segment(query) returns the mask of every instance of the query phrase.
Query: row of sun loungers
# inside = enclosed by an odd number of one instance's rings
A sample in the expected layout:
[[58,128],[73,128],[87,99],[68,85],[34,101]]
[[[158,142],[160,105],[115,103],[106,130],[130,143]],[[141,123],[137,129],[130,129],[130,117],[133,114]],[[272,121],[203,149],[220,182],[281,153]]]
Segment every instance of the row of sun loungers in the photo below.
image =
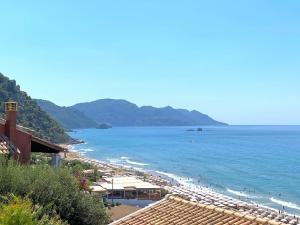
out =
[[285,214],[279,214],[277,211],[260,206],[230,198],[221,194],[218,194],[206,188],[193,189],[183,186],[167,186],[164,188],[171,193],[179,196],[191,201],[196,201],[201,203],[205,205],[214,205],[223,208],[238,211],[241,213],[253,215],[257,217],[271,219],[288,224],[295,225],[300,224],[300,219],[297,217]]
[[[279,213],[277,211],[250,203],[245,202],[222,195],[214,192],[208,188],[202,187],[197,188],[193,188],[181,185],[177,186],[172,185],[166,185],[168,182],[161,178],[157,177],[150,176],[147,180],[161,186],[165,185],[164,189],[170,193],[181,197],[186,199],[190,201],[198,202],[205,205],[213,205],[221,208],[238,211],[241,213],[246,214],[252,215],[261,218],[266,218],[278,221],[286,224],[295,225],[300,225],[300,221],[299,217],[292,216],[287,214]],[[117,170],[118,168],[114,165],[112,165],[95,160],[85,159],[79,159],[84,162],[91,164],[100,169],[105,170]]]

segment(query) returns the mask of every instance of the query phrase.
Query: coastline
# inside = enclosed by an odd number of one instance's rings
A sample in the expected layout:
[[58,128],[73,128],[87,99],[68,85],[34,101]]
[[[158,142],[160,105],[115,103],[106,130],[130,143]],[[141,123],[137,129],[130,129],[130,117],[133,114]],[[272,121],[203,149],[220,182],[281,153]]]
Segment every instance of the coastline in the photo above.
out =
[[72,145],[67,145],[68,152],[66,157],[70,160],[79,160],[105,170],[114,170],[119,175],[131,175],[147,181],[153,184],[159,185],[165,191],[170,194],[178,196],[190,201],[199,202],[206,205],[214,205],[224,209],[228,209],[248,215],[250,215],[275,219],[279,221],[291,221],[296,219],[300,221],[299,215],[289,214],[289,213],[265,206],[261,204],[251,203],[218,193],[215,191],[207,187],[198,186],[192,187],[187,185],[183,182],[180,182],[170,176],[170,174],[157,171],[153,172],[148,171],[137,168],[99,160],[92,159],[80,154],[72,149]]
[[[299,148],[300,144],[298,139],[300,132],[300,127],[290,126],[228,126],[226,127],[206,127],[202,133],[192,132],[187,132],[186,129],[195,127],[117,127],[107,131],[102,131],[94,129],[79,129],[69,134],[74,138],[85,140],[84,144],[73,146],[74,150],[79,152],[83,155],[109,163],[128,166],[144,171],[168,173],[168,175],[186,186],[199,186],[211,188],[217,192],[235,199],[241,199],[248,202],[253,202],[279,210],[284,210],[292,214],[300,215],[300,197],[299,193],[300,177],[300,171],[297,162],[300,156]],[[285,157],[288,153],[292,157]]]

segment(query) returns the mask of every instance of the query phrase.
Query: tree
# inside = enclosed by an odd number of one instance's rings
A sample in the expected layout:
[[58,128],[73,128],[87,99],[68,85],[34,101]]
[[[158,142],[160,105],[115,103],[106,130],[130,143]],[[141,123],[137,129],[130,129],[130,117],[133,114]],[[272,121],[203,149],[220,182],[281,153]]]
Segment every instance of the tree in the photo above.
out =
[[101,201],[94,196],[80,189],[79,182],[72,174],[69,169],[54,169],[47,165],[33,165],[27,166],[19,165],[15,162],[11,160],[5,160],[0,158],[0,195],[7,195],[11,193],[24,198],[27,197],[32,201],[33,205],[40,206],[39,211],[39,218],[46,216],[54,218],[58,215],[63,220],[73,225],[101,225],[108,224],[110,220]]
[[4,106],[4,102],[9,101],[16,101],[18,104],[18,109],[17,120],[18,124],[31,129],[34,130],[34,135],[51,141],[57,143],[61,143],[69,141],[70,137],[66,133],[63,127],[57,122],[50,117],[47,113],[43,111],[31,97],[27,95],[27,93],[20,90],[20,86],[16,85],[16,81],[11,80],[0,73],[0,116],[3,117]]

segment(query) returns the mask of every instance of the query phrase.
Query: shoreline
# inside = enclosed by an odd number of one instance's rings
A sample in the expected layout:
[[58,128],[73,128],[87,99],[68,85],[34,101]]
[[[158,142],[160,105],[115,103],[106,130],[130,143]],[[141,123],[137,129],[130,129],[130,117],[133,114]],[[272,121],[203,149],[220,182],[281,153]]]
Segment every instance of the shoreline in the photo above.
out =
[[167,173],[156,171],[148,171],[130,166],[126,166],[118,164],[89,158],[72,149],[73,144],[69,145],[65,145],[71,160],[79,160],[83,162],[88,163],[99,168],[118,171],[120,174],[124,174],[136,176],[141,179],[142,178],[149,182],[160,186],[164,190],[173,195],[176,195],[190,201],[199,202],[206,205],[214,205],[224,209],[228,209],[248,215],[252,215],[260,217],[272,218],[282,222],[286,220],[289,221],[297,219],[300,222],[300,216],[298,215],[288,213],[285,211],[281,211],[277,209],[265,206],[264,205],[245,201],[219,193],[210,188],[197,185],[193,186],[184,184],[184,182],[180,182],[173,178]]

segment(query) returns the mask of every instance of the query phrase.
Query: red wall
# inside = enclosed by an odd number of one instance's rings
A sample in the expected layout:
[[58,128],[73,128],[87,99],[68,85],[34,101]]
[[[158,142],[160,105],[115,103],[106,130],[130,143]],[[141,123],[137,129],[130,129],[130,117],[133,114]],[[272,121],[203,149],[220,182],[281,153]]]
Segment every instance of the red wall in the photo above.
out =
[[[18,130],[16,130],[15,139],[16,139],[14,143],[11,144],[13,144],[19,149],[21,153],[20,152],[19,160],[22,164],[26,164],[29,163],[31,155],[31,135]],[[1,124],[0,125],[0,134],[5,135],[5,126]]]
[[19,161],[24,164],[25,164],[29,163],[31,155],[31,135],[17,130],[16,133],[16,140],[14,144],[18,147],[21,153],[19,157]]
[[16,111],[9,110],[11,111],[5,111],[5,118],[6,122],[5,127],[5,133],[6,135],[12,143],[15,143],[16,141],[16,123]]
[[1,124],[0,125],[0,134],[2,134],[3,135],[5,130],[5,126]]

